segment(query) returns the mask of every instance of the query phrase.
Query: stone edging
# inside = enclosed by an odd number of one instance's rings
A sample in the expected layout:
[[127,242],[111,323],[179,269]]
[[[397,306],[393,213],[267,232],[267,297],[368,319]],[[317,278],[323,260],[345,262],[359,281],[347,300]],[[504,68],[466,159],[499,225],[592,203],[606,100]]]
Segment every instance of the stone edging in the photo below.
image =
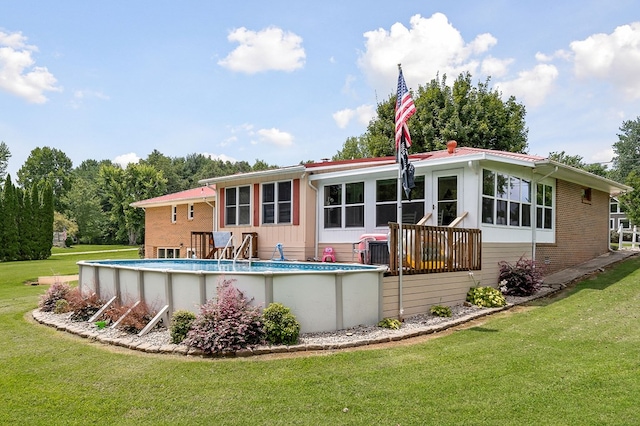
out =
[[497,312],[501,312],[530,301],[551,295],[561,290],[564,286],[543,290],[535,295],[499,308],[486,308],[434,326],[427,326],[419,329],[397,330],[397,334],[369,339],[359,339],[347,342],[328,344],[301,344],[288,346],[284,345],[263,345],[239,350],[220,353],[206,353],[200,349],[184,345],[168,344],[159,346],[139,341],[135,335],[129,335],[123,338],[102,337],[97,331],[87,330],[72,323],[57,321],[48,322],[39,309],[32,311],[33,318],[39,323],[89,339],[89,340],[154,354],[168,354],[210,358],[231,357],[248,357],[258,355],[315,351],[338,350],[386,343],[408,339],[440,332]]

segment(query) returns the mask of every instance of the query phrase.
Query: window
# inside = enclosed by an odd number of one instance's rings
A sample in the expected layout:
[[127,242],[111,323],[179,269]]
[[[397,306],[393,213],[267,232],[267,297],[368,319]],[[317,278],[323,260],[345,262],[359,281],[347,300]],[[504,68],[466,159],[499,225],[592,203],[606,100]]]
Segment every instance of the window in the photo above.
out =
[[364,227],[364,182],[330,185],[324,186],[324,228],[343,228]]
[[[376,227],[388,226],[388,222],[397,222],[397,187],[398,183],[397,179],[376,180]],[[406,194],[402,190],[403,202],[402,200],[403,223],[415,223],[424,216],[424,196],[425,180],[424,176],[416,176],[414,180],[415,186],[411,192],[412,201],[408,201]],[[415,219],[413,221],[407,220],[410,217]]]
[[178,248],[158,248],[157,251],[157,257],[160,258],[180,258],[180,249]]
[[590,204],[592,200],[592,192],[591,188],[582,188],[582,202]]
[[225,221],[226,225],[249,225],[251,216],[250,191],[250,186],[243,186],[241,187],[225,188]]
[[482,223],[516,227],[531,227],[531,182],[514,176],[483,169],[482,194]]
[[553,203],[553,188],[549,185],[537,184],[537,198],[536,227],[542,229],[552,229]]
[[175,205],[173,205],[171,211],[171,221],[172,223],[176,223],[177,221],[177,206]]
[[614,201],[611,201],[610,204],[610,212],[613,213],[618,213],[618,203]]
[[191,202],[188,206],[188,220],[193,220],[194,218],[194,204],[192,203]]
[[291,181],[283,181],[285,182],[267,183],[262,185],[262,224],[292,223],[292,185]]

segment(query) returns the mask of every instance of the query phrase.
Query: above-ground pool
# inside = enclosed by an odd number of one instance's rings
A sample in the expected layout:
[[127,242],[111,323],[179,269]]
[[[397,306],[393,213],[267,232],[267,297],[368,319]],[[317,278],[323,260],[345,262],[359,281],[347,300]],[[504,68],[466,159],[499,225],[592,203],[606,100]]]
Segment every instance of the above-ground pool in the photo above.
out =
[[184,259],[147,259],[137,260],[79,261],[79,286],[83,294],[97,293],[104,301],[115,296],[123,303],[131,303],[140,300],[157,311],[165,310],[165,324],[169,324],[170,315],[177,310],[188,310],[198,314],[200,306],[210,299],[215,298],[218,283],[228,279],[251,300],[254,305],[265,307],[274,302],[278,302],[290,308],[301,325],[301,332],[333,331],[365,324],[374,325],[382,318],[382,279],[386,268],[377,266],[335,263],[273,261],[247,261]]

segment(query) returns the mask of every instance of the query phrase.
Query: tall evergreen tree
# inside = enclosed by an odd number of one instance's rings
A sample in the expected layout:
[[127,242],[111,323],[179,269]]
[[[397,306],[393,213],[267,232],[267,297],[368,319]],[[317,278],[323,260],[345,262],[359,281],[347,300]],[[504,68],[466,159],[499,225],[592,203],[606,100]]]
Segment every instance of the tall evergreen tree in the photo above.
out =
[[40,222],[39,231],[39,236],[38,257],[41,259],[46,259],[51,256],[51,252],[53,236],[54,204],[54,195],[52,186],[49,182],[45,182],[42,184],[41,199],[42,200],[38,215]]
[[18,227],[18,201],[15,187],[12,182],[9,174],[7,174],[5,181],[3,192],[3,201],[4,211],[1,219],[3,223],[3,237],[0,243],[4,249],[4,253],[3,260],[14,260],[18,259],[19,250]]

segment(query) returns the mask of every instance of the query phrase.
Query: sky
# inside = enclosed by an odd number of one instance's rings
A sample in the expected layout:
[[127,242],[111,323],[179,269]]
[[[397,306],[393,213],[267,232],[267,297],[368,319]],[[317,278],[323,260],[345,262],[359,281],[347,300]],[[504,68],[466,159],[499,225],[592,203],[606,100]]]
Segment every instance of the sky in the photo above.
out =
[[363,135],[378,103],[395,94],[400,62],[408,87],[413,90],[444,74],[451,83],[462,72],[470,71],[475,86],[490,77],[490,87],[501,92],[505,100],[512,95],[525,106],[529,154],[547,156],[552,151],[581,156],[586,163],[610,163],[622,122],[640,117],[640,5],[634,0],[528,1],[486,0],[433,1],[327,0],[321,2],[265,1],[220,2],[155,0],[94,2],[82,1],[0,0],[0,138],[12,151],[7,170],[14,178],[35,147],[50,147],[63,151],[77,167],[86,159],[115,161],[123,165],[143,159],[154,150],[173,158],[198,153],[229,161],[264,161],[281,167],[331,157],[341,150],[346,138]]

